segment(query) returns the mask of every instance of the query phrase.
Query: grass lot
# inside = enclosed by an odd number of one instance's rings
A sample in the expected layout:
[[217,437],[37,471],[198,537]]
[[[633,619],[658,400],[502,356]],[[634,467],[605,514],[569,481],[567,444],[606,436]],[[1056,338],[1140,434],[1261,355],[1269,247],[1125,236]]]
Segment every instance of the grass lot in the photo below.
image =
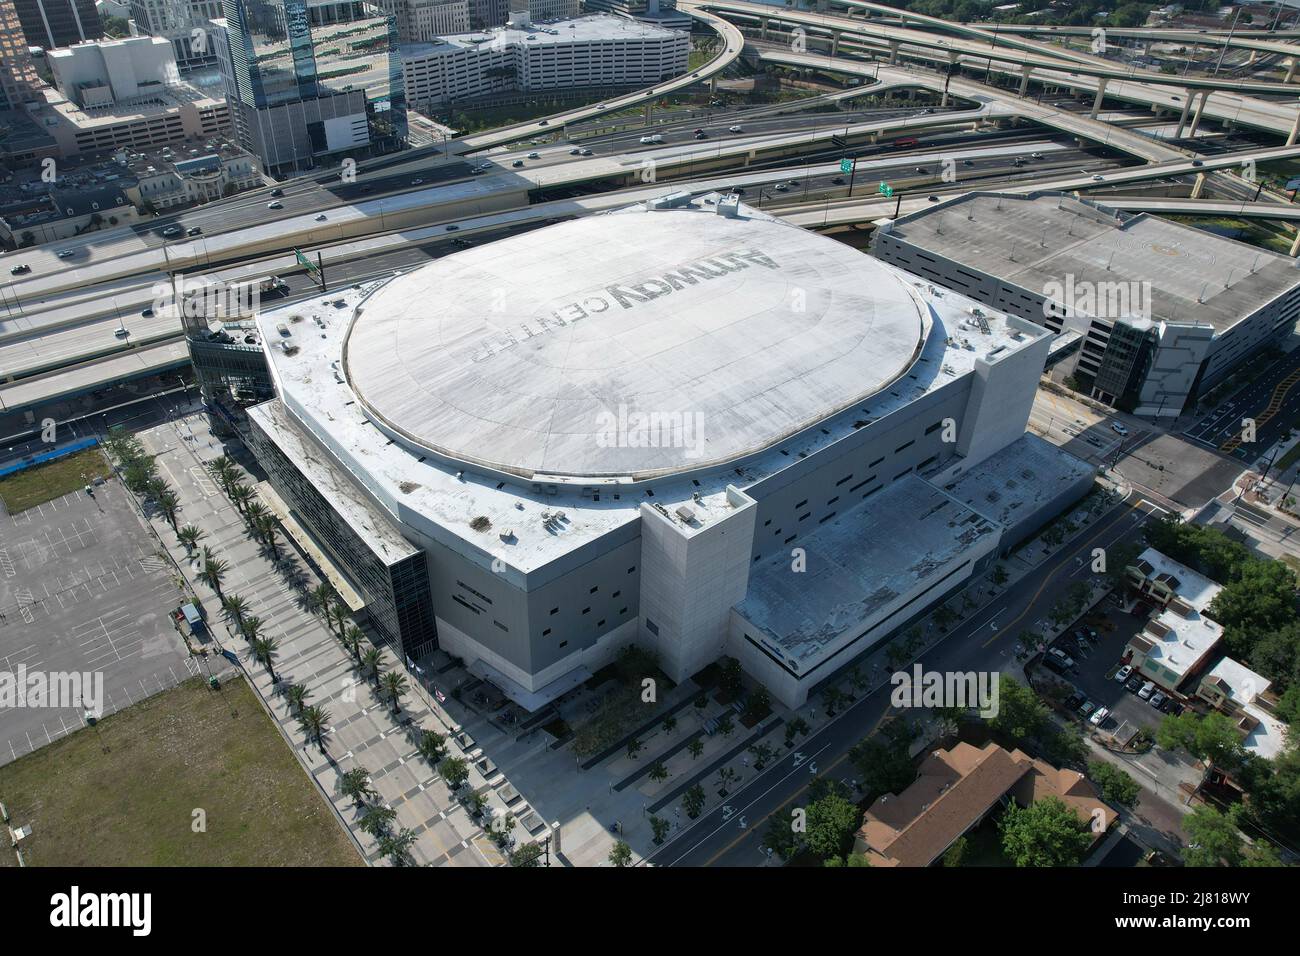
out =
[[[34,832],[23,844],[27,863],[40,866],[356,866],[363,862],[245,683],[234,679],[215,692],[197,678],[108,717],[0,769],[0,799],[10,812],[13,826],[32,824]],[[206,814],[206,832],[192,833],[193,812],[201,808]],[[3,865],[17,866],[13,852],[0,854]]]
[[89,448],[56,460],[31,467],[0,479],[0,498],[9,514],[14,514],[82,488],[94,476],[112,477],[112,470],[98,448]]

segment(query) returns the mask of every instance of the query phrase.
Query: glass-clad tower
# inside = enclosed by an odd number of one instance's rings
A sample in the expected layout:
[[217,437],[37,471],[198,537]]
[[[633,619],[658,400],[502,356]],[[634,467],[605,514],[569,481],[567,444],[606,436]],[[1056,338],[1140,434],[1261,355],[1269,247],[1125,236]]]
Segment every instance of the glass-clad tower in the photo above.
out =
[[224,0],[225,19],[217,22],[217,53],[240,143],[260,157],[268,171],[285,172],[310,168],[323,158],[375,155],[401,149],[406,140],[407,126],[396,18],[371,0]]

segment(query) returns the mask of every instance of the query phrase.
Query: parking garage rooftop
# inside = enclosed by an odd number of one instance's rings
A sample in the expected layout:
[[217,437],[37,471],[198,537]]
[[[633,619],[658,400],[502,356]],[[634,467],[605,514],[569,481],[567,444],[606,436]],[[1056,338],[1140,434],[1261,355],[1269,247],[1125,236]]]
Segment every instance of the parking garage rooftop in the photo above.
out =
[[[970,267],[1012,285],[1044,295],[1050,284],[1073,282],[1072,300],[1080,311],[1109,321],[1131,312],[1149,321],[1211,325],[1219,334],[1300,283],[1300,270],[1291,258],[1148,214],[1131,215],[1061,194],[1002,195],[991,193],[971,193],[937,207],[902,217],[893,224],[893,235],[927,252]],[[1094,301],[1102,290],[1132,291],[1124,297],[1106,293],[1104,306],[1089,308],[1084,283],[1091,283]]]

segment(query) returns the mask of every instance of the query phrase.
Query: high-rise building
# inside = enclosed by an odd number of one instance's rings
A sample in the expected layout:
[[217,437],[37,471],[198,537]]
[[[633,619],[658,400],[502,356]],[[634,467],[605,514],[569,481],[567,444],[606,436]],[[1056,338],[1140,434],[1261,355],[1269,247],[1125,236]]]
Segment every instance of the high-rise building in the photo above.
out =
[[27,51],[28,43],[24,34],[12,0],[0,0],[0,110],[16,109],[31,96],[33,91],[41,84]]
[[215,62],[214,46],[209,40],[210,22],[224,15],[223,0],[130,0],[131,17],[139,31],[167,39],[172,43],[178,66],[187,68]]
[[313,168],[320,158],[375,155],[400,149],[406,141],[407,125],[396,17],[371,0],[311,4],[305,0],[225,0],[225,17],[213,22],[214,46],[229,101],[237,140],[273,173]]
[[379,0],[383,9],[395,17],[400,42],[430,42],[441,36],[467,32],[470,28],[469,0]]
[[13,5],[29,45],[50,49],[69,46],[75,43],[99,39],[103,36],[102,25],[93,0],[13,0]]

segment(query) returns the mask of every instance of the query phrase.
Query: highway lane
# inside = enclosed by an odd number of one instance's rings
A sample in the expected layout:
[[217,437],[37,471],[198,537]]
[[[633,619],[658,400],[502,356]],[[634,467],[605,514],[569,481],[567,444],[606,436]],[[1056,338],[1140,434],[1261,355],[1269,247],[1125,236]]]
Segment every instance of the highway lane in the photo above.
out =
[[[1182,433],[1185,437],[1244,463],[1254,461],[1300,422],[1300,350],[1294,350],[1273,363],[1255,380],[1242,386],[1213,410],[1191,425]],[[1242,443],[1243,418],[1255,420],[1255,442]]]
[[[797,806],[815,777],[843,780],[857,776],[847,754],[854,745],[875,731],[890,714],[888,684],[854,702],[830,723],[799,742],[793,750],[727,797],[727,803],[700,817],[691,827],[648,858],[655,866],[752,866],[764,863],[766,856],[760,845],[770,817],[789,806]],[[959,626],[921,658],[925,669],[940,671],[1004,671],[1024,680],[1014,656],[1017,636],[1043,618],[1083,574],[1079,559],[1096,547],[1109,548],[1134,535],[1160,508],[1132,493],[1077,536],[1068,545]],[[747,827],[738,826],[743,816]]]

